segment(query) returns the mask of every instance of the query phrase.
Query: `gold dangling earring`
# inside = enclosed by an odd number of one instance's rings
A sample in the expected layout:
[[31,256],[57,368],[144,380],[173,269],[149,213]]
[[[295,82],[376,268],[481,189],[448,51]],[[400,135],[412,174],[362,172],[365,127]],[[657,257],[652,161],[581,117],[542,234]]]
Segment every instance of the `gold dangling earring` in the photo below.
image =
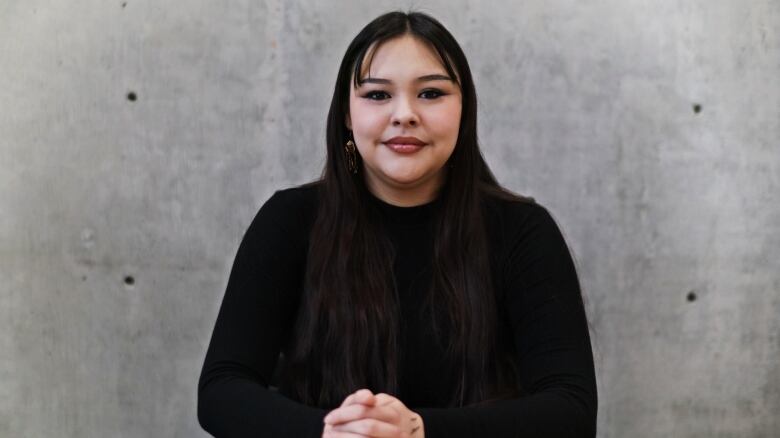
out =
[[352,140],[348,140],[345,146],[345,150],[347,161],[348,167],[351,173],[357,174],[356,152],[356,148],[355,144]]

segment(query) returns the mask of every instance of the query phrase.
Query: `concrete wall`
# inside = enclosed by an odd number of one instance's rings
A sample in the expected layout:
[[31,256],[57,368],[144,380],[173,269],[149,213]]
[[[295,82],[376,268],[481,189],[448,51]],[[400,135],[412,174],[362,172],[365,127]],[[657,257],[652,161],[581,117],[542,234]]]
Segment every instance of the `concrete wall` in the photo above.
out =
[[261,203],[275,190],[317,177],[323,161],[324,121],[340,57],[352,36],[371,18],[387,10],[412,6],[438,16],[460,40],[472,64],[480,98],[480,130],[485,153],[502,183],[547,205],[560,223],[576,257],[593,327],[600,391],[600,437],[767,437],[780,435],[780,135],[780,4],[775,0],[687,0],[499,1],[482,4],[464,1],[367,2],[197,1],[0,0],[0,437],[94,437],[205,436],[195,421],[196,382],[238,241]]

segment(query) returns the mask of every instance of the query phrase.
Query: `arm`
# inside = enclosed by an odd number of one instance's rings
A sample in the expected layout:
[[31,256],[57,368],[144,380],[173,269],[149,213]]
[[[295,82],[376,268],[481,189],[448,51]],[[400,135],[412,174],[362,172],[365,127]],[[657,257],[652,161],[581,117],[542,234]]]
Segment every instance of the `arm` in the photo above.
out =
[[238,249],[200,377],[198,399],[198,420],[205,430],[218,437],[265,436],[321,437],[325,411],[298,403],[268,389],[282,344],[289,335],[295,316],[305,254],[304,241],[305,227],[301,226],[300,214],[289,205],[290,194],[277,192],[261,208],[246,233]]
[[579,284],[569,251],[555,221],[541,205],[530,205],[530,213],[517,216],[517,222],[505,233],[510,243],[504,270],[506,296],[503,308],[510,320],[517,353],[520,383],[529,395],[519,398],[500,401],[483,406],[446,409],[425,408],[416,410],[424,419],[426,438],[451,437],[595,437],[596,431],[597,394],[591,346]]

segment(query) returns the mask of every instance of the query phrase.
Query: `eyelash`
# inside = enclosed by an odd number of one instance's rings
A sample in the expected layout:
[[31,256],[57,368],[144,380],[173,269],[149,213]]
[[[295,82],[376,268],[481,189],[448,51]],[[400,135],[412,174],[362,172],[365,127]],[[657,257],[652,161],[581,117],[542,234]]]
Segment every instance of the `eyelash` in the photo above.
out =
[[[386,92],[381,90],[374,90],[370,91],[363,95],[363,99],[364,98],[371,100],[383,100],[390,95]],[[426,89],[421,92],[420,96],[431,93],[435,96],[426,98],[428,100],[434,100],[447,94],[437,89]],[[379,96],[383,96],[383,99],[378,98]]]

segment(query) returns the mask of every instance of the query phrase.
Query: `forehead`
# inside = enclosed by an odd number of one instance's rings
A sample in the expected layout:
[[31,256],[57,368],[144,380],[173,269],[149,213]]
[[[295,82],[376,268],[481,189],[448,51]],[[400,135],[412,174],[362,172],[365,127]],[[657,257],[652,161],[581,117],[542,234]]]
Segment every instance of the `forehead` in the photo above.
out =
[[447,74],[442,60],[431,44],[411,35],[406,34],[372,46],[367,52],[363,60],[360,72],[360,78],[373,77],[382,77],[389,75],[409,73],[414,74],[429,74],[436,73]]

